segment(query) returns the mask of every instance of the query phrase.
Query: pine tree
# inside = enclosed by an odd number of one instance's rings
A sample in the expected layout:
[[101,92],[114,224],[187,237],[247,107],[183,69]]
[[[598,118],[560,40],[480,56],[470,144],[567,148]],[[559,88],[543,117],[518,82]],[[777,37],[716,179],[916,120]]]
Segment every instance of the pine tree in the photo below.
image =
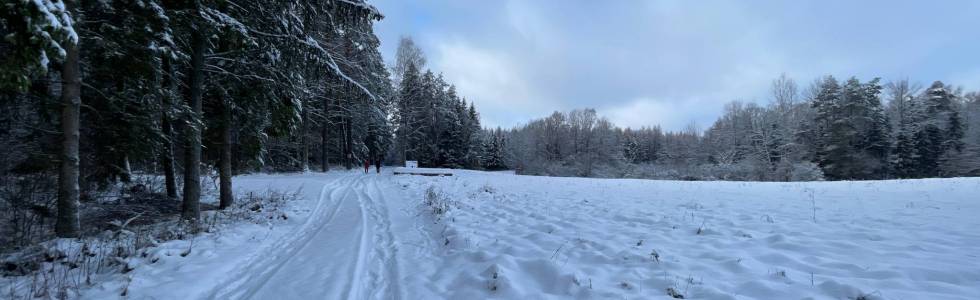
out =
[[[79,179],[80,175],[79,164],[79,139],[81,92],[81,74],[79,58],[79,47],[77,37],[65,43],[66,54],[62,66],[61,76],[62,84],[61,94],[62,110],[61,116],[62,146],[60,154],[58,202],[58,215],[55,226],[56,235],[60,237],[78,237],[81,232],[78,214],[78,210],[80,194]],[[77,11],[73,11],[77,5],[74,1],[70,1],[64,5],[66,12],[71,15],[77,15]]]
[[406,71],[403,75],[397,99],[397,107],[395,119],[397,124],[396,133],[396,140],[397,150],[402,160],[419,160],[422,150],[422,146],[424,135],[422,129],[423,119],[422,119],[425,108],[424,98],[426,97],[421,75],[415,65],[408,65]]
[[884,108],[880,100],[880,96],[882,88],[879,83],[880,79],[876,78],[864,84],[864,92],[862,96],[863,100],[859,118],[862,122],[863,137],[859,147],[865,152],[868,157],[868,161],[863,164],[867,166],[864,172],[863,179],[882,179],[887,172],[888,166],[889,149],[890,139],[888,133],[888,126],[889,122],[884,112]]
[[958,110],[952,110],[949,115],[948,121],[948,125],[945,138],[943,142],[943,147],[947,152],[952,151],[958,152],[963,150],[964,144],[963,140],[965,133],[965,129]]
[[0,23],[3,27],[5,43],[10,43],[10,47],[0,47],[0,90],[28,91],[34,77],[46,74],[53,59],[61,62],[60,79],[61,102],[60,122],[61,136],[58,157],[59,165],[57,204],[57,217],[55,225],[55,234],[60,237],[78,237],[81,231],[78,216],[80,189],[79,184],[80,174],[79,161],[80,117],[81,95],[80,89],[82,77],[80,65],[79,37],[74,26],[78,21],[78,4],[74,1],[41,0],[37,1],[15,1],[4,4],[0,16]]
[[466,136],[465,139],[467,152],[465,156],[465,164],[467,168],[476,169],[481,167],[482,157],[485,155],[483,145],[483,129],[480,121],[480,117],[473,102],[470,102],[468,108],[466,105],[465,99],[462,104],[466,121],[467,120],[465,132]]
[[441,129],[439,129],[437,151],[432,165],[438,167],[459,168],[463,167],[463,161],[466,149],[464,148],[468,142],[464,138],[464,126],[459,113],[460,111],[459,106],[454,99],[455,94],[452,88],[448,94],[435,104],[440,112],[439,121]]
[[893,174],[899,178],[914,178],[918,175],[917,164],[916,144],[913,139],[915,135],[911,135],[907,129],[903,129],[897,134],[894,148],[890,162]]
[[4,55],[0,57],[0,90],[7,90],[26,91],[35,77],[46,74],[50,63],[54,61],[62,61],[66,58],[69,46],[78,42],[78,36],[74,29],[73,15],[69,11],[63,1],[55,0],[42,0],[38,1],[6,1],[0,13],[4,32],[3,42],[10,44],[0,49]]
[[921,178],[938,177],[940,174],[939,162],[940,164],[940,156],[943,152],[943,145],[942,147],[943,136],[942,132],[938,127],[933,124],[926,124],[922,129],[917,132],[915,137],[916,159],[916,178]]
[[936,81],[923,94],[920,98],[921,104],[914,120],[920,125],[917,133],[916,154],[918,161],[917,165],[918,177],[926,177],[947,176],[953,172],[954,166],[950,161],[963,147],[964,130],[959,114],[956,99],[959,98],[940,81]]
[[440,104],[442,89],[442,84],[431,70],[427,70],[422,76],[421,85],[422,95],[419,108],[423,108],[415,112],[417,118],[420,126],[416,130],[422,133],[421,144],[416,147],[420,149],[417,154],[420,166],[438,166],[437,162],[440,142],[439,136],[442,131],[442,126],[439,120],[444,113]]
[[841,146],[846,128],[840,119],[841,109],[841,88],[834,77],[828,76],[822,80],[818,94],[812,101],[811,105],[815,112],[813,121],[815,141],[812,147],[815,151],[815,161],[824,171],[830,177],[839,179],[845,176],[840,163],[843,156],[847,156],[850,149]]
[[833,77],[827,77],[821,85],[820,89],[812,103],[815,112],[813,125],[818,133],[816,143],[817,162],[827,176],[834,179],[872,179],[882,177],[888,166],[888,155],[889,141],[887,133],[887,121],[879,98],[881,87],[876,79],[863,84],[857,79],[853,77],[846,81],[845,85],[839,89]]
[[461,99],[457,95],[454,86],[444,83],[440,77],[440,84],[444,85],[448,85],[448,88],[440,88],[440,93],[438,100],[435,104],[439,113],[438,119],[440,124],[438,153],[436,161],[434,165],[442,167],[457,168],[461,168],[465,166],[465,160],[468,149],[468,121],[464,106]]
[[197,222],[200,218],[200,202],[201,190],[200,171],[202,140],[201,136],[202,126],[202,99],[204,79],[204,54],[208,51],[207,30],[202,21],[196,21],[196,26],[192,28],[190,42],[191,65],[186,82],[187,90],[186,105],[189,109],[185,114],[182,125],[184,140],[184,179],[181,210],[182,219]]
[[161,114],[171,114],[172,101],[162,99],[171,95],[164,94],[163,59],[166,55],[168,60],[175,56],[169,19],[155,1],[122,1],[106,2],[84,2],[81,9],[90,21],[84,24],[98,23],[100,26],[81,26],[78,30],[86,49],[81,58],[88,66],[85,70],[87,87],[104,92],[86,94],[86,105],[89,109],[82,115],[83,123],[81,137],[91,149],[84,150],[93,154],[84,167],[89,170],[88,183],[99,183],[102,188],[115,181],[128,182],[131,177],[130,162],[154,160],[170,141],[164,137]]
[[487,170],[500,170],[506,168],[504,153],[505,145],[505,137],[502,129],[498,127],[497,129],[485,131],[483,135],[484,139],[484,155],[482,158],[482,167]]

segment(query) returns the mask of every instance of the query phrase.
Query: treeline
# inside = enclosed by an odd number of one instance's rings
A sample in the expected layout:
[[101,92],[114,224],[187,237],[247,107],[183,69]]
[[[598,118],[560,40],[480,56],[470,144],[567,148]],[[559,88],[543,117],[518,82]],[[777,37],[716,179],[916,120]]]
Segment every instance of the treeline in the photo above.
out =
[[399,45],[394,69],[394,77],[398,87],[393,122],[396,128],[394,146],[388,158],[391,163],[399,164],[406,160],[418,161],[419,165],[425,167],[435,167],[479,169],[485,166],[496,167],[486,161],[484,142],[487,137],[483,132],[475,106],[458,95],[454,85],[446,82],[441,74],[436,76],[431,70],[422,71],[425,65],[424,51],[417,47],[411,38],[403,37]]
[[[144,174],[163,179],[159,192],[180,203],[181,218],[195,224],[201,217],[201,179],[214,176],[219,183],[219,209],[233,205],[232,174],[253,171],[308,170],[312,164],[326,170],[333,163],[351,168],[362,160],[384,158],[394,138],[390,119],[395,92],[387,68],[378,50],[379,44],[372,25],[384,16],[362,0],[293,1],[154,0],[84,1],[39,0],[35,1],[4,1],[0,15],[0,113],[0,203],[4,225],[0,232],[5,246],[46,234],[54,217],[57,237],[76,237],[83,233],[78,207],[105,201],[106,191],[150,188],[131,181]],[[110,220],[87,220],[102,223]]]
[[925,89],[906,80],[881,84],[879,79],[863,82],[854,77],[842,82],[831,76],[821,78],[802,91],[793,80],[783,76],[773,82],[771,100],[767,106],[737,101],[727,104],[721,117],[704,131],[692,124],[680,132],[667,132],[658,127],[634,129],[617,127],[590,109],[555,114],[514,129],[490,131],[503,136],[505,166],[526,174],[565,176],[616,177],[699,180],[754,180],[759,181],[852,180],[970,176],[980,176],[980,92],[965,93],[937,81]]

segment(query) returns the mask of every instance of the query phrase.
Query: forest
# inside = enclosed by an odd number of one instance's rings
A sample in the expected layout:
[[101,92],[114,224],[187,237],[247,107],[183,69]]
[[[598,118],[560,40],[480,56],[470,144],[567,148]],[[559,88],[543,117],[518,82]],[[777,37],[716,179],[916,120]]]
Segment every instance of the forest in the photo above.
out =
[[[0,130],[0,208],[3,212],[3,248],[15,248],[51,237],[79,237],[103,229],[107,211],[117,210],[106,203],[150,201],[191,224],[201,221],[202,198],[217,196],[217,205],[203,204],[203,209],[224,209],[234,205],[233,180],[234,175],[255,172],[326,171],[336,167],[350,169],[366,160],[403,159],[403,154],[427,164],[479,168],[469,143],[481,135],[475,107],[461,99],[447,82],[430,71],[422,71],[418,60],[394,77],[382,58],[372,25],[385,16],[362,0],[308,1],[42,1],[4,1],[0,16]],[[149,212],[145,207],[134,206],[120,218]]]
[[796,82],[784,75],[772,81],[769,104],[762,105],[755,102],[733,101],[725,105],[721,116],[705,130],[692,123],[680,132],[666,131],[657,126],[641,128],[619,128],[590,108],[554,114],[510,130],[494,129],[489,132],[505,146],[496,149],[503,165],[526,174],[561,176],[703,180],[772,181],[863,180],[980,176],[980,92],[969,92],[937,81],[927,86],[905,80],[884,83],[878,78],[863,82],[853,76],[843,81],[830,75],[816,80],[806,88],[800,88]]
[[[937,81],[927,86],[912,81],[824,77],[803,88],[785,74],[773,81],[767,105],[752,101],[734,101],[724,106],[721,117],[707,128],[692,124],[682,131],[666,131],[659,127],[621,128],[591,108],[558,113],[511,128],[483,128],[475,101],[466,99],[438,70],[427,69],[425,52],[408,36],[401,39],[394,62],[384,62],[373,26],[385,16],[362,0],[300,1],[73,1],[41,0],[4,2],[0,15],[0,145],[0,200],[4,245],[19,246],[48,237],[78,237],[99,227],[82,225],[106,217],[91,210],[135,196],[163,201],[186,223],[200,222],[202,210],[231,208],[235,202],[233,176],[250,173],[349,170],[369,160],[397,166],[411,159],[426,167],[505,170],[531,175],[691,180],[810,181],[980,176],[980,95]],[[208,188],[214,189],[218,205],[202,204],[202,197],[212,197]]]

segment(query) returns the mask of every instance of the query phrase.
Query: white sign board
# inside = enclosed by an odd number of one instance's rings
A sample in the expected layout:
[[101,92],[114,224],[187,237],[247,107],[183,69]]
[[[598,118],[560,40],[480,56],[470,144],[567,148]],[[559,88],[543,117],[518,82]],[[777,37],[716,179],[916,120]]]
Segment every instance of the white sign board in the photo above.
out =
[[417,168],[418,166],[418,162],[416,161],[406,161],[405,163],[405,167],[408,168]]

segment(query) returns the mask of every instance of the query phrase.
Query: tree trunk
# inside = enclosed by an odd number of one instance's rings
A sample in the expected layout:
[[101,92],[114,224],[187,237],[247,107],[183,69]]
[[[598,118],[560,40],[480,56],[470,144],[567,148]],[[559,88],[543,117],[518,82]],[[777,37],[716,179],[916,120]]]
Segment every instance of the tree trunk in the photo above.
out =
[[[62,145],[60,156],[59,185],[57,205],[58,212],[55,229],[56,236],[72,238],[80,236],[80,227],[78,215],[79,199],[79,138],[80,116],[80,75],[78,46],[77,41],[65,43],[66,56],[62,68],[62,113],[61,117]],[[75,1],[65,1],[70,13],[74,16]]]
[[177,82],[175,69],[169,57],[165,54],[162,58],[163,67],[160,72],[167,72],[166,76],[160,76],[166,79],[166,83],[161,86],[161,90],[170,92],[165,94],[162,91],[161,96],[163,108],[161,124],[161,129],[165,139],[161,155],[161,160],[163,167],[167,197],[171,199],[178,199],[176,177],[174,163],[174,156],[173,141],[174,137],[173,130],[173,126],[170,117],[170,112],[173,106],[174,102],[172,98],[176,90]]
[[132,180],[132,169],[130,161],[128,154],[123,154],[122,160],[121,164],[122,164],[123,173],[120,177],[120,181],[127,184],[131,182]]
[[224,96],[222,115],[221,141],[219,173],[220,187],[219,208],[224,209],[229,207],[233,204],[234,198],[232,187],[232,154],[231,147],[232,109],[227,96]]
[[174,160],[173,138],[174,138],[171,121],[168,115],[163,115],[161,125],[166,141],[164,143],[164,149],[162,150],[161,159],[163,167],[167,197],[171,199],[177,199],[178,197]]
[[204,56],[207,46],[207,41],[201,27],[191,32],[192,51],[191,56],[191,67],[188,86],[189,92],[187,103],[191,110],[184,123],[185,142],[184,165],[184,184],[182,208],[182,219],[197,222],[200,218],[200,201],[201,187],[200,176],[201,150],[201,128],[203,121],[201,117],[202,111],[203,75]]
[[[350,122],[351,107],[347,107],[342,111],[344,111],[342,119],[343,127],[343,142],[345,158],[345,166],[347,170],[351,170],[354,164],[352,140],[351,121]],[[350,98],[352,94],[351,89],[351,84],[345,84],[346,95]]]
[[329,109],[329,97],[325,96],[322,101],[323,110],[322,112],[323,118],[321,127],[321,157],[322,171],[325,172],[329,171],[328,150],[328,139],[329,119],[328,115]]
[[310,171],[309,161],[310,159],[310,149],[309,142],[310,144],[309,133],[309,111],[310,103],[306,102],[303,106],[301,126],[300,130],[301,136],[301,167],[303,172],[307,172]]
[[327,148],[328,143],[327,140],[328,136],[327,135],[327,124],[323,124],[323,129],[320,133],[320,164],[322,164],[321,168],[325,171],[323,172],[330,171],[330,161],[326,158],[330,152]]
[[347,170],[351,170],[353,167],[353,155],[352,150],[350,121],[349,121],[348,117],[344,117],[343,125],[344,135],[344,144],[345,162],[345,166]]

